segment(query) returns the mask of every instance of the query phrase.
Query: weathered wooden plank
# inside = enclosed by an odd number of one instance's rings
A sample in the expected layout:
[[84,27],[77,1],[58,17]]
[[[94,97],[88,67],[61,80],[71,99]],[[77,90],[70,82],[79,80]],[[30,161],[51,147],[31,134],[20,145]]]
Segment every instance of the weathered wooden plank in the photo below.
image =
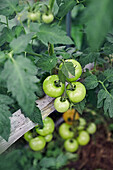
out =
[[[19,110],[15,112],[10,119],[11,121],[11,132],[8,142],[7,142],[2,138],[0,138],[0,154],[2,153],[8,148],[16,141],[28,131],[35,127],[38,124],[34,124],[30,119],[25,117],[21,112],[21,110]],[[36,103],[41,110],[43,120],[46,117],[55,110],[54,108],[53,101],[54,99],[47,96],[45,96],[45,97],[41,99],[36,101]]]

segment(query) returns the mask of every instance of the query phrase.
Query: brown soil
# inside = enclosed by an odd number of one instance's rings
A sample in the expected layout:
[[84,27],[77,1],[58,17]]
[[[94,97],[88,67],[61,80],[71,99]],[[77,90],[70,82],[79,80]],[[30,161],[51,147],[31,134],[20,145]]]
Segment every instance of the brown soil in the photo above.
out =
[[83,170],[102,170],[113,170],[113,141],[110,141],[108,137],[110,136],[106,134],[102,127],[101,127],[99,131],[98,130],[94,137],[94,134],[89,144],[83,147],[82,146],[78,152],[79,156],[79,160],[78,161],[69,163],[67,167],[70,169]]

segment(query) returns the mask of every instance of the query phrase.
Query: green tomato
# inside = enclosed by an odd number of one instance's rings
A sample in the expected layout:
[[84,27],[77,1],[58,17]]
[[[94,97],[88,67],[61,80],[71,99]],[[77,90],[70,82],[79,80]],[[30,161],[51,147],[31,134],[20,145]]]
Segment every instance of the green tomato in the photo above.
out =
[[46,142],[50,142],[52,140],[53,136],[52,134],[49,134],[46,136],[45,137]]
[[65,87],[65,85],[61,82],[60,81],[58,75],[52,75],[50,76],[49,76],[44,80],[43,85],[43,89],[46,94],[51,97],[55,98],[61,96],[63,94]]
[[48,14],[43,14],[42,17],[42,21],[47,24],[51,23],[54,19],[54,18],[53,14],[50,14],[46,15]]
[[71,129],[71,125],[70,125],[66,123],[62,123],[59,128],[59,132],[60,136],[64,139],[69,139],[73,137],[74,135],[74,133]]
[[54,122],[50,117],[46,117],[43,121],[44,127],[42,129],[38,128],[36,128],[36,131],[39,135],[44,136],[45,136],[52,133],[53,132],[55,127]]
[[33,137],[31,132],[29,131],[24,134],[24,139],[29,142]]
[[70,105],[68,100],[66,99],[65,98],[63,102],[61,97],[57,97],[54,102],[54,106],[57,111],[63,113],[61,112],[66,112],[69,108]]
[[66,92],[71,102],[72,101],[74,103],[78,103],[82,101],[85,97],[86,93],[86,89],[84,85],[82,83],[78,82],[73,82],[71,83],[74,88],[75,89],[71,89],[71,85],[69,84],[68,83],[66,90],[67,88]]
[[[69,74],[69,78],[66,79],[71,82],[75,81],[81,76],[82,72],[82,68],[79,62],[73,59],[68,59],[64,61],[67,62],[72,62],[74,67],[75,67],[75,76],[73,76],[70,72]],[[59,67],[60,69],[62,67],[63,63],[61,63]]]
[[80,132],[78,138],[77,136],[77,140],[79,144],[79,145],[83,146],[88,144],[90,140],[90,137],[87,131],[83,130],[81,131]]
[[83,130],[84,129],[86,124],[86,120],[83,118],[79,118],[79,126],[76,128],[79,130]]
[[67,139],[64,143],[64,147],[66,151],[71,152],[76,152],[77,151],[79,146],[77,140],[75,139]]
[[33,13],[35,12],[29,12],[28,15],[28,19],[32,20],[33,21],[40,21],[41,14],[38,10],[38,12]]
[[34,151],[38,151],[42,150],[45,146],[46,145],[46,141],[44,137],[40,136],[39,136],[37,137],[36,137],[30,140],[29,144],[30,148]]
[[88,125],[87,129],[86,129],[89,134],[94,134],[96,131],[96,124],[92,122]]

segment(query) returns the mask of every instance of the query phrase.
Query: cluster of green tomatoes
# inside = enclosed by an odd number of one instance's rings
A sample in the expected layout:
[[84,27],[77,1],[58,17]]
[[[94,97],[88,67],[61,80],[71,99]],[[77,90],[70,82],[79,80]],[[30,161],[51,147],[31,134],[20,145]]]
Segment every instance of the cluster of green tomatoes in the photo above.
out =
[[54,20],[54,16],[49,6],[45,5],[47,4],[41,5],[42,4],[38,5],[39,6],[36,5],[35,7],[31,7],[28,12],[28,16],[27,14],[28,19],[34,22],[43,23],[49,24],[50,23]]
[[[66,83],[61,82],[58,75],[51,75],[46,78],[43,83],[43,89],[46,94],[51,97],[56,98],[54,102],[54,106],[57,111],[62,113],[63,112],[67,111],[69,108],[71,103],[78,103],[82,101],[85,97],[86,93],[86,89],[84,85],[81,82],[75,81],[79,79],[82,73],[82,68],[79,62],[73,59],[67,59],[69,60],[65,60],[65,62],[60,64],[59,69],[60,71],[62,68],[63,64],[68,63],[66,62],[71,62],[73,65],[75,70],[75,74],[74,76],[69,73],[69,78],[66,78],[67,86]],[[65,96],[64,94],[65,92]]]
[[50,117],[46,117],[43,121],[43,127],[42,129],[37,126],[35,128],[35,132],[32,133],[31,131],[26,132],[24,135],[24,139],[28,142],[29,142],[29,144],[30,148],[34,151],[39,151],[43,149],[44,149],[44,148],[46,145],[46,143],[51,141],[53,137],[53,134],[52,134],[54,130],[55,127],[54,122]]
[[79,119],[74,122],[78,122],[77,123],[76,125],[72,124],[69,124],[65,122],[60,125],[59,129],[59,133],[61,137],[65,140],[64,143],[64,147],[66,151],[71,152],[76,152],[78,150],[79,146],[80,144],[80,146],[84,146],[88,144],[90,140],[90,135],[94,134],[96,131],[96,124],[92,122],[91,121],[88,125],[85,119],[81,117]]

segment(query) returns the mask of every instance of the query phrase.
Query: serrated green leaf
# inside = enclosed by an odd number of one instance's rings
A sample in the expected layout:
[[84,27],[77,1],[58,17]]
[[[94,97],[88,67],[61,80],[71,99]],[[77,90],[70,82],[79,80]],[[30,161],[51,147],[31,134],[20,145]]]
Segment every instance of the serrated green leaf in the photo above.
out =
[[10,44],[11,49],[12,47],[13,52],[18,54],[19,53],[24,52],[27,46],[33,35],[33,33],[29,33],[31,34],[22,35],[17,38],[18,39],[13,39],[13,40]]
[[9,108],[6,104],[8,103],[4,104],[0,104],[0,136],[2,136],[7,142],[10,134],[10,121],[9,117],[11,117],[11,114],[9,110]]
[[48,55],[43,55],[42,58],[39,59],[37,63],[37,66],[40,68],[44,71],[48,71],[48,72],[52,70],[56,65],[57,63],[57,59],[55,55],[50,56]]
[[55,158],[51,157],[45,157],[39,162],[41,163],[39,163],[41,167],[49,168],[52,167],[56,167],[56,162]]
[[56,166],[57,168],[61,168],[63,166],[67,163],[67,157],[62,153],[57,157],[56,162]]
[[79,103],[75,104],[74,103],[74,108],[81,114],[82,114],[85,106],[86,100],[85,98],[84,100]]
[[89,89],[87,90],[92,89],[93,89],[97,87],[98,85],[98,81],[96,76],[95,75],[91,75],[91,76],[86,77],[84,81],[84,83],[86,87],[86,89]]
[[30,23],[30,31],[33,32],[37,32],[41,30],[38,28],[40,28],[40,24],[38,23]]
[[83,67],[84,66],[87,64],[95,62],[95,60],[97,60],[99,58],[100,54],[99,52],[92,52],[89,50],[85,52],[80,56],[80,60],[79,60]]
[[68,78],[69,78],[71,74],[73,76],[74,78],[76,73],[75,72],[75,68],[72,62],[64,62],[61,68],[62,73]]
[[12,41],[14,37],[13,31],[6,27],[2,30],[0,38],[0,46],[2,46],[5,42],[9,42],[8,43]]
[[12,93],[12,94],[16,99],[18,102],[20,106],[27,115],[28,113],[28,115],[33,112],[35,101],[36,97],[34,93],[37,89],[36,85],[37,79],[35,75],[37,74],[37,70],[36,68],[29,59],[22,57],[24,56],[19,56],[14,60],[13,58],[13,62],[10,60],[9,60],[5,63],[4,70],[3,70],[1,75],[4,80],[6,81],[7,85],[8,91]]
[[0,15],[3,15],[7,16],[11,15],[16,11],[17,7],[18,4],[19,6],[19,0],[0,0]]
[[42,24],[40,27],[40,31],[37,31],[37,33],[38,39],[42,41],[42,43],[46,44],[47,45],[49,44],[47,43],[54,44],[73,44],[73,42],[66,34],[66,32],[61,29],[61,27],[54,25],[56,26],[51,26],[50,28],[50,26],[46,24]]
[[113,10],[112,11],[113,1],[109,0],[90,0],[89,3],[85,9],[85,12],[83,16],[84,16],[84,20],[86,25],[86,31],[87,37],[89,44],[90,45],[92,49],[96,50],[100,47],[104,40],[107,33],[108,33],[112,26]]
[[104,71],[104,76],[106,77],[107,81],[112,82],[113,82],[113,69],[108,69]]
[[104,112],[105,114],[109,114],[109,115],[112,119],[113,115],[113,96],[107,95],[107,96],[104,102]]
[[26,115],[26,113],[23,114],[31,119],[29,120],[31,120],[35,123],[39,123],[37,124],[41,127],[43,127],[43,123],[42,119],[41,110],[37,107],[35,105],[32,113],[28,113],[28,111]]
[[6,60],[6,56],[3,51],[0,51],[0,63],[4,62]]
[[71,11],[76,4],[76,1],[74,0],[63,0],[60,2],[58,2],[59,6],[58,17],[63,17],[70,11]]
[[66,79],[66,77],[60,69],[58,72],[58,74],[59,78],[62,83],[65,83]]
[[0,94],[0,104],[4,104],[5,102],[6,105],[10,105],[10,104],[14,103],[14,100],[8,96],[6,95]]
[[97,108],[99,108],[103,106],[103,101],[107,96],[107,94],[105,90],[101,89],[98,93],[97,99],[98,98],[97,104]]

